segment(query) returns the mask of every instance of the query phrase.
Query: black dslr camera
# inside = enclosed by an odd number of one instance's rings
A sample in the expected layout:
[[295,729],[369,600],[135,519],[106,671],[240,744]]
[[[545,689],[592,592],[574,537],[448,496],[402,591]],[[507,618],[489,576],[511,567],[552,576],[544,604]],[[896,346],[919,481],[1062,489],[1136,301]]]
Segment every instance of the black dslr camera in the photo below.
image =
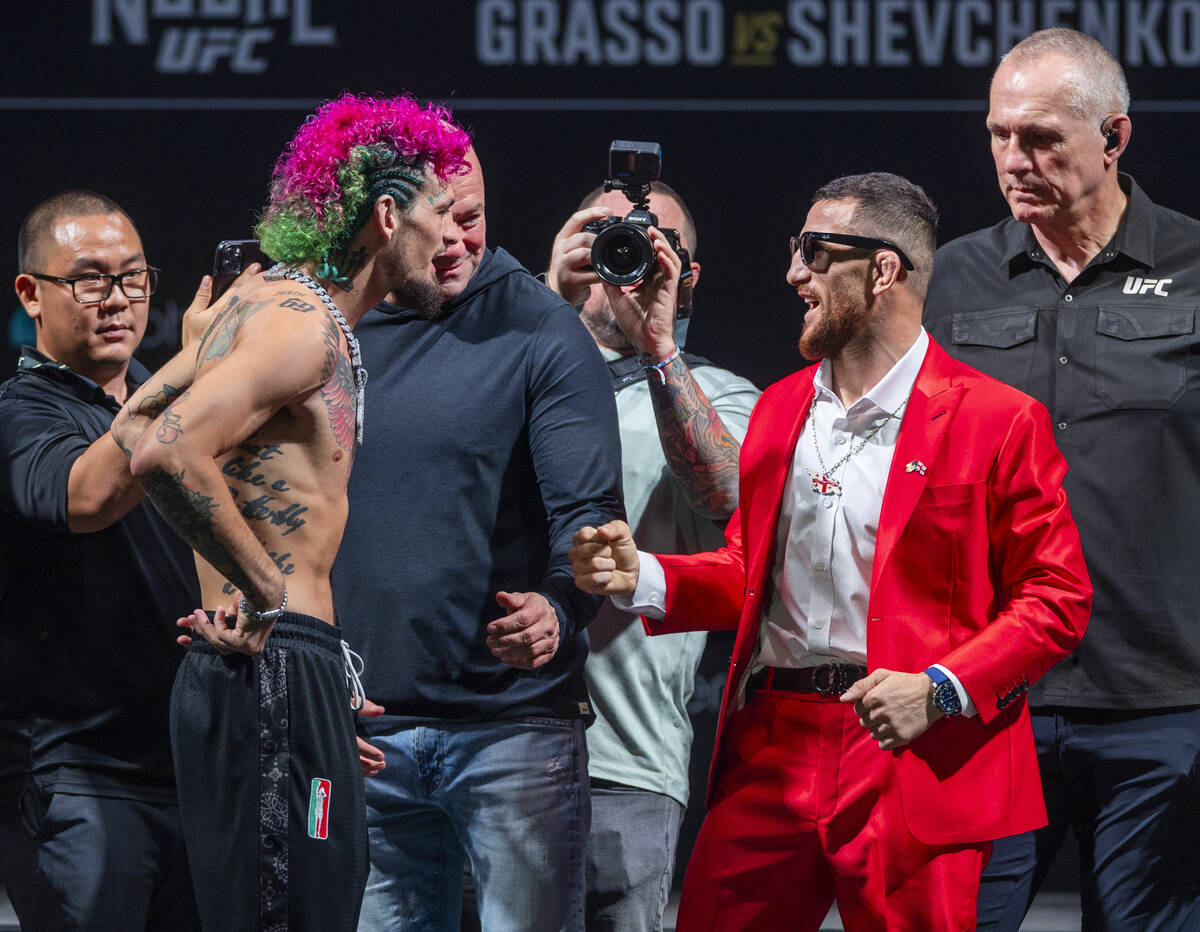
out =
[[676,229],[658,227],[658,217],[648,209],[651,183],[659,178],[661,169],[661,147],[659,143],[613,140],[609,152],[609,175],[604,184],[604,191],[621,190],[633,205],[633,209],[622,219],[611,217],[588,222],[583,229],[596,235],[591,251],[591,265],[602,280],[617,286],[633,285],[643,280],[652,269],[655,261],[653,247],[647,231],[650,226],[657,227],[682,261],[678,294],[677,317],[682,319],[691,315],[691,273],[689,252],[681,246],[679,233]]

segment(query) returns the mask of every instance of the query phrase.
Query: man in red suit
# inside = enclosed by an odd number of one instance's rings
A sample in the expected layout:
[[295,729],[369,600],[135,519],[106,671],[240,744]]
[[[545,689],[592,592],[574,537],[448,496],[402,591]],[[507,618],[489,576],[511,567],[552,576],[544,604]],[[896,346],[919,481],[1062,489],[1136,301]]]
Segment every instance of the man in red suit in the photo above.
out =
[[[1091,588],[1061,482],[1066,471],[1042,404],[949,358],[921,329],[921,310],[935,246],[937,211],[922,190],[899,176],[880,173],[839,178],[817,190],[802,233],[793,239],[788,281],[808,304],[799,345],[804,357],[823,361],[768,388],[754,411],[741,453],[741,506],[729,524],[726,547],[709,554],[655,557],[639,553],[623,522],[578,531],[572,553],[577,585],[644,616],[650,634],[698,628],[737,630],[710,779],[707,815],[686,874],[678,929],[817,929],[835,897],[847,930],[972,930],[979,875],[993,839],[1045,824],[1045,812],[1024,693],[1030,684],[1080,642],[1089,612]],[[674,254],[657,239],[660,268],[636,291],[609,294],[615,312],[650,319],[673,297]]]

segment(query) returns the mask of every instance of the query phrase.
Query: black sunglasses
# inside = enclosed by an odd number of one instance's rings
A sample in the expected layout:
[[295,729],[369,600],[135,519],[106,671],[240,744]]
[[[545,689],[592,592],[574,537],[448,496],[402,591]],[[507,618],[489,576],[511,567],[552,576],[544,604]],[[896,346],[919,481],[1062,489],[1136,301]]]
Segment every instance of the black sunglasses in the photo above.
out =
[[815,254],[815,243],[819,241],[870,249],[883,249],[895,252],[906,270],[914,270],[914,264],[900,248],[888,240],[844,234],[808,231],[789,237],[790,254],[794,256],[799,249],[803,261],[807,265],[811,265]]

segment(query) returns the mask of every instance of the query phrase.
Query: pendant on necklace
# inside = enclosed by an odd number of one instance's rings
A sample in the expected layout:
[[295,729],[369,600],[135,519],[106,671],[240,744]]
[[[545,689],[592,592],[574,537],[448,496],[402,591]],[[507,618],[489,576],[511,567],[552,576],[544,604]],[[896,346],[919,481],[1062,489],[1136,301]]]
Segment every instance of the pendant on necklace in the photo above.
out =
[[823,474],[819,474],[810,469],[807,470],[811,478],[812,484],[812,491],[823,496],[840,496],[842,493],[841,485],[836,481],[827,475]]

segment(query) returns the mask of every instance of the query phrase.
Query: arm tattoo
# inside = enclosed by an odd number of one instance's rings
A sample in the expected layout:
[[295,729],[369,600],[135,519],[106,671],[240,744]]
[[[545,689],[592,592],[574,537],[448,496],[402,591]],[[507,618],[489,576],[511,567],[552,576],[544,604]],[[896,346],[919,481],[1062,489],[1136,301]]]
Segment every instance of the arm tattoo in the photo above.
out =
[[162,415],[155,436],[160,444],[171,444],[183,434],[182,420],[174,410],[166,409]]
[[738,458],[741,446],[725,427],[716,411],[695,381],[681,355],[675,359],[666,370],[665,384],[654,378],[648,380],[662,447],[672,472],[688,494],[694,510],[708,518],[727,519],[738,505]]
[[150,477],[147,486],[147,493],[155,507],[181,538],[233,584],[243,592],[247,599],[260,600],[263,596],[244,570],[239,566],[217,538],[213,526],[213,516],[219,505],[209,496],[196,491],[186,484],[184,469],[175,474],[157,469]]
[[238,330],[245,320],[272,302],[267,300],[252,302],[235,298],[214,323],[204,337],[201,344],[201,359],[205,361],[222,357],[231,349]]
[[351,453],[355,451],[356,429],[356,386],[351,365],[345,353],[340,351],[339,345],[334,371],[321,387],[321,398],[327,410],[330,424],[339,447]]
[[325,320],[324,339],[324,356],[320,378],[323,383],[327,382],[333,375],[336,369],[337,361],[340,354],[340,331],[335,321],[326,314]]
[[[171,444],[183,434],[182,418],[172,409],[173,400],[163,409],[155,435],[160,444]],[[190,396],[190,389],[179,395],[176,400],[181,401]]]
[[143,399],[136,408],[128,411],[127,415],[130,419],[141,416],[153,419],[163,412],[172,401],[184,394],[183,388],[164,383],[159,391]]

